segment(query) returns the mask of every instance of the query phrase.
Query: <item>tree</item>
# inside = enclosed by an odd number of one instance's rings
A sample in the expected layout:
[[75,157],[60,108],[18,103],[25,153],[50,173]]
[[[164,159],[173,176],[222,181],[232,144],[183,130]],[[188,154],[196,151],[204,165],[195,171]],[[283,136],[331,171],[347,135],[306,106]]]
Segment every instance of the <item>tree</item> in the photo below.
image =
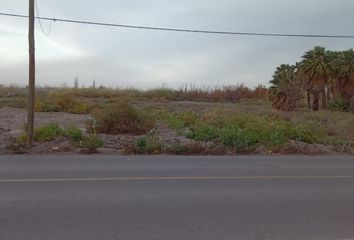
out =
[[341,96],[344,100],[349,100],[354,94],[354,50],[352,49],[348,49],[350,50],[343,51],[340,57],[340,60],[338,66],[337,79],[338,77],[338,84]]
[[309,91],[313,96],[313,102],[312,107],[314,111],[318,111],[319,107],[319,100],[320,94],[323,94],[322,97],[324,108],[326,104],[325,90],[328,85],[328,81],[330,76],[330,64],[329,57],[324,47],[317,46],[314,49],[307,52],[305,54],[302,58],[304,60],[300,63],[300,67],[301,75],[306,79],[305,82],[307,87]]
[[352,49],[348,49],[350,50],[343,51],[340,56],[337,69],[337,85],[340,92],[341,99],[347,103],[350,103],[350,109],[353,113],[354,111],[354,50]]
[[269,98],[272,103],[273,108],[284,111],[291,111],[295,109],[299,106],[299,101],[302,97],[301,84],[297,76],[296,66],[292,65],[283,64],[278,67],[273,75],[273,79],[270,82],[272,85],[269,90],[268,94]]

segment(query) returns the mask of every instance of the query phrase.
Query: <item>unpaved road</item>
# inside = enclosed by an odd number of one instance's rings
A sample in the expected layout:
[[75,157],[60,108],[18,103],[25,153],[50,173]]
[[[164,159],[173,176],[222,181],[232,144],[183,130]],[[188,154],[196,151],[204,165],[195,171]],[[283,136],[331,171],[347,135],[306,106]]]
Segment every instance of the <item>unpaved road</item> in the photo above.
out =
[[191,239],[215,240],[246,239],[293,240],[354,239],[354,157],[348,157],[186,157],[164,156],[141,156],[131,157],[95,155],[91,156],[0,156],[0,240],[77,239],[87,240],[94,239],[140,239],[144,240]]

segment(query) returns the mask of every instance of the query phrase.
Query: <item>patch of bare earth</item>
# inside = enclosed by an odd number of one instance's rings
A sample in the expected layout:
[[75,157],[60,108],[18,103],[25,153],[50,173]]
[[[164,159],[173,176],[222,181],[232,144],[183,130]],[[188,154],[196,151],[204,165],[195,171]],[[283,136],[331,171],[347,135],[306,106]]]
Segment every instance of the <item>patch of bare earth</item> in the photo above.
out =
[[[0,110],[0,153],[9,153],[7,147],[16,142],[16,138],[23,134],[27,115],[26,110],[18,108],[2,107]],[[86,126],[86,122],[92,117],[87,114],[73,114],[60,112],[48,113],[39,112],[35,114],[35,119],[36,127],[41,127],[53,122],[64,128],[70,125],[74,125],[84,130]],[[29,152],[25,149],[23,145],[17,145],[16,149],[12,149],[12,152],[24,153],[23,152],[42,154],[47,153],[72,152],[78,152],[79,150],[75,149],[67,138],[59,138],[52,141],[42,142],[34,142],[33,149]],[[122,153],[126,146],[133,144],[141,136],[121,134],[123,135],[118,135],[98,134],[104,143],[104,147],[99,151],[106,153]],[[180,144],[187,144],[194,143],[195,141],[179,135],[173,130],[168,128],[166,124],[162,123],[158,123],[154,133],[167,145]]]
[[[104,141],[104,149],[100,149],[106,152],[113,151],[123,153],[126,148],[132,145],[141,137],[148,134],[147,134],[136,136],[138,135],[129,135],[125,134],[119,135],[99,134],[100,138]],[[159,137],[159,138],[166,146],[170,146],[174,144],[183,144],[181,145],[195,143],[195,141],[179,135],[173,130],[167,127],[165,123],[158,122],[156,127],[153,131],[155,135]]]
[[[7,146],[13,143],[24,131],[27,115],[26,109],[6,107],[2,107],[0,110],[0,153],[7,153]],[[35,114],[35,127],[41,127],[48,124],[52,122],[58,123],[62,127],[66,127],[70,125],[74,125],[80,128],[85,129],[86,122],[90,119],[90,115],[86,114],[74,114],[58,112],[48,113],[39,112]],[[57,139],[57,140],[41,143],[34,143],[34,149],[30,152],[39,153],[43,153],[61,151],[71,151],[69,139]]]

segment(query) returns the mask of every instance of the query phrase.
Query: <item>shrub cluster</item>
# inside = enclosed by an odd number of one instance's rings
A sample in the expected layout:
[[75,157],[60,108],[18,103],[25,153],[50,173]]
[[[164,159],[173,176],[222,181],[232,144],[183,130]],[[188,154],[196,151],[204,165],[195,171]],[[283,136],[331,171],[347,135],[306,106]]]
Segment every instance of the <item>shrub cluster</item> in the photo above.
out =
[[69,94],[59,93],[52,93],[45,97],[37,97],[35,104],[35,110],[38,112],[65,112],[77,114],[85,114],[90,112],[91,108],[91,107],[88,103],[81,102],[74,96]]
[[189,138],[199,141],[207,142],[211,141],[222,144],[227,147],[240,151],[254,150],[260,144],[265,145],[271,148],[276,148],[286,143],[290,140],[295,140],[310,143],[319,142],[324,135],[324,130],[320,127],[308,122],[295,124],[280,117],[274,116],[268,116],[224,114],[220,114],[213,112],[208,112],[198,116],[194,113],[185,112],[181,113],[169,113],[162,110],[158,115],[160,119],[164,121],[172,128],[181,132],[181,129],[184,129],[183,133]]
[[[67,138],[71,141],[73,145],[77,147],[84,148],[86,152],[91,153],[96,152],[96,150],[104,145],[103,141],[95,134],[90,134],[86,136],[83,131],[75,126],[71,125],[66,128],[62,128],[56,123],[51,123],[47,125],[39,128],[34,129],[34,140],[38,142],[42,142],[51,141],[60,138]],[[26,141],[26,135],[23,135],[18,138],[18,142],[23,143]]]
[[152,115],[147,112],[133,107],[130,102],[126,100],[122,100],[112,104],[108,104],[101,110],[96,110],[93,114],[95,118],[95,125],[97,133],[116,134],[143,134],[148,132],[155,128],[156,120]]
[[157,136],[153,135],[148,135],[146,136],[140,137],[135,141],[133,145],[129,146],[126,147],[125,152],[127,154],[159,154],[163,153],[165,149],[165,145],[164,144]]
[[349,111],[350,105],[348,102],[340,99],[336,99],[338,100],[334,100],[330,102],[329,103],[328,108],[333,111],[341,111],[345,112]]

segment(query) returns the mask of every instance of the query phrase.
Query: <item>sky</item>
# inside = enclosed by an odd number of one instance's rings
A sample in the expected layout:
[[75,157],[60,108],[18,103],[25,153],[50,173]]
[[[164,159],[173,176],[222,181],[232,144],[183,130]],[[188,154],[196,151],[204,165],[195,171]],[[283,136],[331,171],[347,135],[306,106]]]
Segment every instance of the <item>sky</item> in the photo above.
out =
[[[36,21],[36,82],[38,86],[73,86],[75,77],[79,79],[79,85],[87,87],[95,80],[96,86],[117,87],[121,88],[132,87],[144,89],[155,88],[163,86],[177,89],[186,84],[194,84],[200,88],[228,85],[244,84],[251,88],[260,84],[267,85],[276,67],[284,63],[292,64],[300,60],[303,53],[317,45],[323,46],[331,50],[344,50],[354,47],[354,39],[316,39],[218,35],[166,32],[82,25],[58,22],[52,22],[50,36],[44,35]],[[37,0],[39,14],[43,17],[63,18],[122,24],[221,31],[303,34],[354,35],[354,1],[350,0],[217,0],[131,0],[127,1],[117,0],[102,0],[98,1],[76,0],[47,1]],[[28,20],[8,17],[0,16],[0,84],[25,86],[28,81]],[[0,0],[0,12],[28,15],[28,0]],[[51,22],[43,21],[44,30],[48,31]]]

